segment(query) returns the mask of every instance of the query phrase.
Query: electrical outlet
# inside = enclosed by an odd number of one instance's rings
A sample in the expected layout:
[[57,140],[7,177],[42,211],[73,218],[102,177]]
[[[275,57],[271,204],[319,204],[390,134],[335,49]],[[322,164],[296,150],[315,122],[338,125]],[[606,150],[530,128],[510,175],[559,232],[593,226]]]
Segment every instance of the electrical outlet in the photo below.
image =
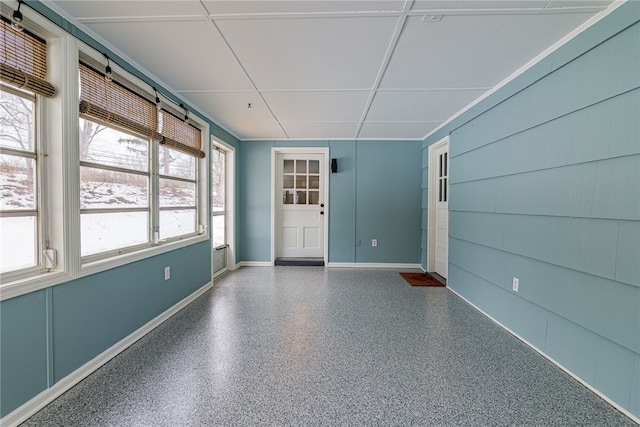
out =
[[514,277],[513,280],[512,288],[514,292],[518,292],[519,290],[519,279],[516,277]]
[[168,267],[165,267],[165,272],[164,270],[165,276],[165,280],[169,280],[170,278],[170,266],[166,266]]
[[372,239],[371,245],[373,246],[371,247],[376,247],[378,246],[378,242],[377,239]]

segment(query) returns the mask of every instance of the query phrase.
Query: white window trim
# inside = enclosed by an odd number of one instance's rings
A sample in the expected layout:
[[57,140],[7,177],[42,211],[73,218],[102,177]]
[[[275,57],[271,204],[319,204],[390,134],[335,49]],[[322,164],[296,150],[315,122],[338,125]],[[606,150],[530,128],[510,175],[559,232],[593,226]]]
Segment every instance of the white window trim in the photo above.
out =
[[[73,86],[68,85],[68,65],[77,50],[75,38],[39,14],[28,8],[21,8],[27,27],[47,40],[48,66],[48,78],[58,90],[53,98],[39,97],[37,103],[38,125],[36,132],[39,148],[39,161],[44,162],[40,169],[43,173],[39,178],[42,191],[44,195],[39,211],[41,216],[39,248],[47,238],[50,248],[57,250],[57,267],[44,272],[39,271],[27,277],[23,275],[3,281],[0,287],[0,301],[35,291],[72,280],[72,264],[73,254],[69,254],[70,228],[64,220],[69,211],[68,184],[69,171],[73,169],[69,167],[66,152],[70,145],[62,142],[69,139],[67,110],[72,96]],[[77,110],[77,101],[72,106]]]
[[227,209],[227,203],[228,195],[226,194],[227,182],[228,168],[228,164],[227,160],[229,155],[227,150],[223,147],[215,143],[212,137],[212,157],[213,155],[213,150],[224,153],[224,177],[225,181],[224,190],[224,209],[221,211],[213,211],[213,206],[211,206],[211,217],[220,216],[225,216],[224,237],[224,243],[221,245],[215,246],[214,247],[212,243],[212,250],[220,249],[220,247],[228,245],[228,232],[226,223]]
[[[211,138],[211,145],[219,148],[225,152],[225,229],[225,233],[227,248],[225,249],[226,253],[226,268],[214,275],[218,276],[227,270],[234,270],[238,267],[235,260],[235,191],[236,151],[234,147],[228,144],[212,135]],[[214,269],[212,258],[212,279],[214,276],[213,269]],[[211,248],[213,258],[213,248]]]
[[[36,264],[32,266],[17,269],[0,273],[0,280],[9,282],[32,277],[43,273],[45,269],[43,265],[41,250],[44,245],[46,228],[46,211],[43,210],[43,206],[46,206],[46,190],[43,186],[45,181],[43,177],[46,173],[46,154],[44,145],[41,136],[41,119],[43,115],[42,100],[35,95],[27,92],[23,92],[10,86],[6,86],[1,84],[0,89],[5,91],[14,96],[33,102],[33,115],[35,131],[33,136],[34,140],[32,142],[35,146],[33,152],[19,149],[8,149],[0,148],[0,153],[14,157],[24,158],[28,158],[32,157],[35,161],[36,167],[35,189],[36,189],[35,199],[36,237],[35,247],[36,257]],[[19,153],[25,154],[24,156]]]

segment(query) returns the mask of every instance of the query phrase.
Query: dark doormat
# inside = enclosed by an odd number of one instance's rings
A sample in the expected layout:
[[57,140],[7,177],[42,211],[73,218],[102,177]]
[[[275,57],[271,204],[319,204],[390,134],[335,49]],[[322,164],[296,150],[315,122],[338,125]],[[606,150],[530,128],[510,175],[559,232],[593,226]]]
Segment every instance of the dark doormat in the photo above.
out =
[[275,261],[275,266],[313,266],[320,267],[324,266],[324,258],[277,258]]
[[444,288],[445,284],[441,282],[431,275],[427,273],[405,273],[401,272],[400,275],[412,286],[440,286]]

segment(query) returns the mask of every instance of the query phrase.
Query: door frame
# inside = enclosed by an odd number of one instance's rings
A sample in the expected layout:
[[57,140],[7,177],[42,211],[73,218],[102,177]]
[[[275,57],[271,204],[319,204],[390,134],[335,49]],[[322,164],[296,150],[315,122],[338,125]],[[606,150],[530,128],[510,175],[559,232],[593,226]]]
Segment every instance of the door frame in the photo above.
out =
[[436,215],[437,183],[437,169],[438,163],[435,155],[435,151],[445,146],[449,146],[449,135],[448,135],[428,147],[428,184],[427,225],[427,272],[431,272],[435,271],[436,257]]
[[329,208],[328,200],[329,192],[329,176],[327,168],[329,163],[329,147],[272,147],[271,154],[271,254],[270,265],[275,265],[278,241],[276,229],[279,220],[278,213],[276,209],[277,201],[276,197],[281,197],[276,190],[277,180],[277,159],[279,154],[320,154],[324,156],[324,170],[322,174],[323,184],[323,193],[321,197],[325,206],[323,218],[323,259],[326,266],[328,259],[328,240]]

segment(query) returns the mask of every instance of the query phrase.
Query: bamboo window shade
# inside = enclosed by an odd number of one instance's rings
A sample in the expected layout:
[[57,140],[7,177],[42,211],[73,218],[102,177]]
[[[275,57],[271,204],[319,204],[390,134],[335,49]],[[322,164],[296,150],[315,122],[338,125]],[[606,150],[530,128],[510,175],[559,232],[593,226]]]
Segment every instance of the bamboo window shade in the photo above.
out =
[[82,117],[127,131],[143,138],[148,138],[157,142],[164,137],[157,131],[158,125],[157,111],[154,104],[114,81],[106,81],[104,76],[83,64],[79,64],[80,76],[80,97],[79,110]]
[[4,16],[1,21],[0,48],[0,81],[11,86],[30,91],[36,94],[52,98],[56,92],[55,87],[46,80],[47,68],[47,50],[45,41],[25,30],[21,31],[15,30]]
[[162,145],[192,156],[200,158],[204,158],[205,154],[201,149],[201,134],[200,130],[186,123],[172,114],[162,110],[162,130],[161,132],[164,137],[160,142]]

